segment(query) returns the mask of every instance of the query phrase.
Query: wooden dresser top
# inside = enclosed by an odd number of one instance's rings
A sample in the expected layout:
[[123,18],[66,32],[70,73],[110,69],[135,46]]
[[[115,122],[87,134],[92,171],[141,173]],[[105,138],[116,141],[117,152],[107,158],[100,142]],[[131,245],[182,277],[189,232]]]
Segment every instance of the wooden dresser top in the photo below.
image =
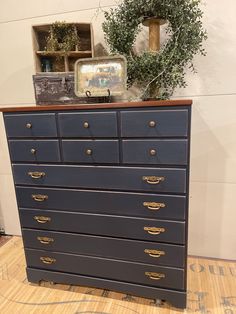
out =
[[25,106],[3,107],[5,106],[0,107],[0,112],[16,112],[39,111],[60,111],[69,110],[104,109],[110,109],[127,108],[144,107],[142,108],[148,107],[171,106],[192,106],[192,100],[188,99],[184,99],[182,100],[174,100],[152,101],[129,102],[102,103],[96,104],[81,104],[75,105],[77,104],[65,105],[41,105],[29,106]]

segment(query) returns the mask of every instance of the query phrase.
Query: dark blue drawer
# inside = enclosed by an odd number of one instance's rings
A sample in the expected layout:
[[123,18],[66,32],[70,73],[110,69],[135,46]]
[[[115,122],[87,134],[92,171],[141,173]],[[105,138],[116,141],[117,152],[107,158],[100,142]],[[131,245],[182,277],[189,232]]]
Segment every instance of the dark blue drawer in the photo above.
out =
[[80,138],[85,137],[106,137],[108,138],[113,137],[117,137],[117,123],[116,112],[108,112],[78,113],[72,112],[74,113],[59,113],[58,116],[60,132],[60,136],[65,137],[76,137]]
[[[28,187],[17,186],[16,189],[17,199],[19,207],[29,208],[48,209],[62,211],[84,212],[91,213],[96,213],[116,215],[132,216],[141,217],[180,220],[185,220],[186,202],[186,196],[165,195],[145,193],[133,193],[121,192],[77,190]],[[39,194],[39,200],[34,198]],[[40,195],[45,197],[40,197]]]
[[129,190],[161,192],[186,193],[186,169],[170,168],[144,168],[132,167],[84,166],[52,165],[25,165],[13,164],[13,169],[15,184],[46,186],[77,187],[113,190]]
[[188,110],[183,109],[181,110],[174,110],[159,110],[137,111],[129,111],[131,112],[123,111],[121,113],[121,133],[122,137],[187,137],[188,133]]
[[62,146],[63,158],[65,162],[84,163],[119,163],[119,145],[118,140],[62,140]]
[[20,209],[20,213],[21,223],[23,228],[39,229],[70,232],[95,235],[99,235],[131,239],[144,240],[156,242],[162,242],[178,244],[185,244],[185,222],[138,218],[121,216],[116,216],[96,214],[89,214],[43,210],[29,209]]
[[29,229],[22,229],[25,248],[41,249],[41,250],[62,252],[103,257],[108,258],[118,259],[151,264],[158,265],[163,265],[183,268],[185,264],[185,246],[151,242],[113,238],[70,233],[62,232],[44,231]]
[[183,269],[173,268],[153,265],[136,263],[96,257],[92,257],[80,255],[58,253],[54,252],[46,252],[42,250],[27,249],[25,250],[26,256],[27,266],[33,268],[44,269],[58,271],[65,271],[76,274],[86,275],[94,277],[114,279],[127,282],[143,284],[150,286],[165,287],[175,289],[184,289],[185,285],[185,275]]
[[9,147],[11,158],[13,162],[17,161],[18,162],[60,162],[60,153],[59,144],[58,140],[9,140]]
[[122,140],[123,150],[123,163],[136,164],[151,164],[160,165],[164,164],[169,165],[187,165],[188,148],[188,144],[187,140]]
[[[186,296],[187,298],[186,285],[184,290],[174,290],[163,288],[147,286],[134,283],[130,283],[125,281],[106,279],[101,278],[68,273],[49,270],[44,269],[32,268],[27,267],[26,270],[28,281],[37,284],[41,281],[44,280],[55,283],[63,283],[67,285],[76,285],[88,287],[96,288],[104,290],[104,289],[112,291],[118,291],[121,293],[137,296],[140,296],[144,298],[164,300],[166,301],[176,308],[185,309],[186,307]],[[151,308],[155,309],[155,305]],[[178,313],[181,311],[177,311]],[[186,275],[185,278],[186,281]]]
[[19,113],[21,114],[4,114],[4,116],[6,131],[8,137],[17,137],[15,138],[24,137],[57,137],[57,130],[55,117],[55,113],[43,113],[37,114],[35,113],[25,114]]

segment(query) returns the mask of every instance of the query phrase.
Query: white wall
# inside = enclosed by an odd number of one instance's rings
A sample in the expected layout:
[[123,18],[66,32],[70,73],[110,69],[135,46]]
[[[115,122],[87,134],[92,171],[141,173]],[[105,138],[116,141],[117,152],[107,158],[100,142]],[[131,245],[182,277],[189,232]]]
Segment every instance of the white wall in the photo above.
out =
[[[220,0],[203,2],[202,7],[205,13],[204,18],[204,25],[208,32],[208,39],[206,43],[207,57],[195,57],[195,63],[198,70],[198,74],[187,73],[188,88],[176,91],[174,98],[192,98],[194,102],[193,107],[192,130],[190,203],[189,250],[190,254],[223,258],[236,259],[236,236],[235,229],[236,213],[235,209],[236,199],[236,68],[236,21],[235,17],[236,5],[235,0],[229,0],[223,4]],[[92,22],[94,26],[95,43],[104,42],[101,27],[103,17],[102,12],[98,10],[99,0],[89,0],[85,1],[75,0],[42,0],[38,2],[27,0],[22,0],[20,4],[15,0],[5,0],[0,3],[0,41],[1,45],[0,56],[0,66],[1,70],[0,83],[0,105],[29,105],[34,103],[33,85],[31,77],[34,72],[31,37],[31,25],[62,20],[78,22]],[[12,233],[18,233],[17,220],[12,219],[17,216],[15,200],[10,205],[6,194],[9,188],[13,191],[5,138],[2,130],[0,140],[5,145],[1,157],[1,163],[9,165],[5,167],[0,167],[0,183],[6,180],[4,192],[0,194],[2,204],[1,209],[6,230]],[[100,5],[105,7],[115,4],[116,0],[101,0]]]

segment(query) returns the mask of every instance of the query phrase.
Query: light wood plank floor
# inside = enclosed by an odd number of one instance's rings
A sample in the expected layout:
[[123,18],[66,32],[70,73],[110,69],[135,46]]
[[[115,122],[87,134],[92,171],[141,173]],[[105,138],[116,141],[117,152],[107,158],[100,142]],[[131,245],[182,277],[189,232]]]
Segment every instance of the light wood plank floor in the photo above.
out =
[[5,236],[0,236],[0,247],[4,244],[11,238],[13,238],[11,236],[7,236],[3,235]]
[[70,286],[58,284],[54,285],[44,282],[39,285],[31,284],[27,281],[25,271],[25,262],[21,237],[14,237],[0,248],[0,314],[6,314],[50,313],[94,314],[174,314],[187,313],[216,314],[220,313],[229,314],[236,314],[236,262],[210,260],[198,258],[188,258],[188,308],[184,311],[175,309],[165,304],[161,305],[155,304],[153,300],[130,296],[119,293],[85,287]]

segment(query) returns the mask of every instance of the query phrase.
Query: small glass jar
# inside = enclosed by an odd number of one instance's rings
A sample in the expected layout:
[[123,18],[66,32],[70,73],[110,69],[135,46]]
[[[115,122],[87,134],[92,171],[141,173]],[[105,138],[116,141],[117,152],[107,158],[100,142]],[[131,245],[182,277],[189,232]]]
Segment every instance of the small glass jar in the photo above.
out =
[[42,72],[52,72],[52,60],[49,58],[45,58],[47,57],[43,58],[42,57],[41,62]]

